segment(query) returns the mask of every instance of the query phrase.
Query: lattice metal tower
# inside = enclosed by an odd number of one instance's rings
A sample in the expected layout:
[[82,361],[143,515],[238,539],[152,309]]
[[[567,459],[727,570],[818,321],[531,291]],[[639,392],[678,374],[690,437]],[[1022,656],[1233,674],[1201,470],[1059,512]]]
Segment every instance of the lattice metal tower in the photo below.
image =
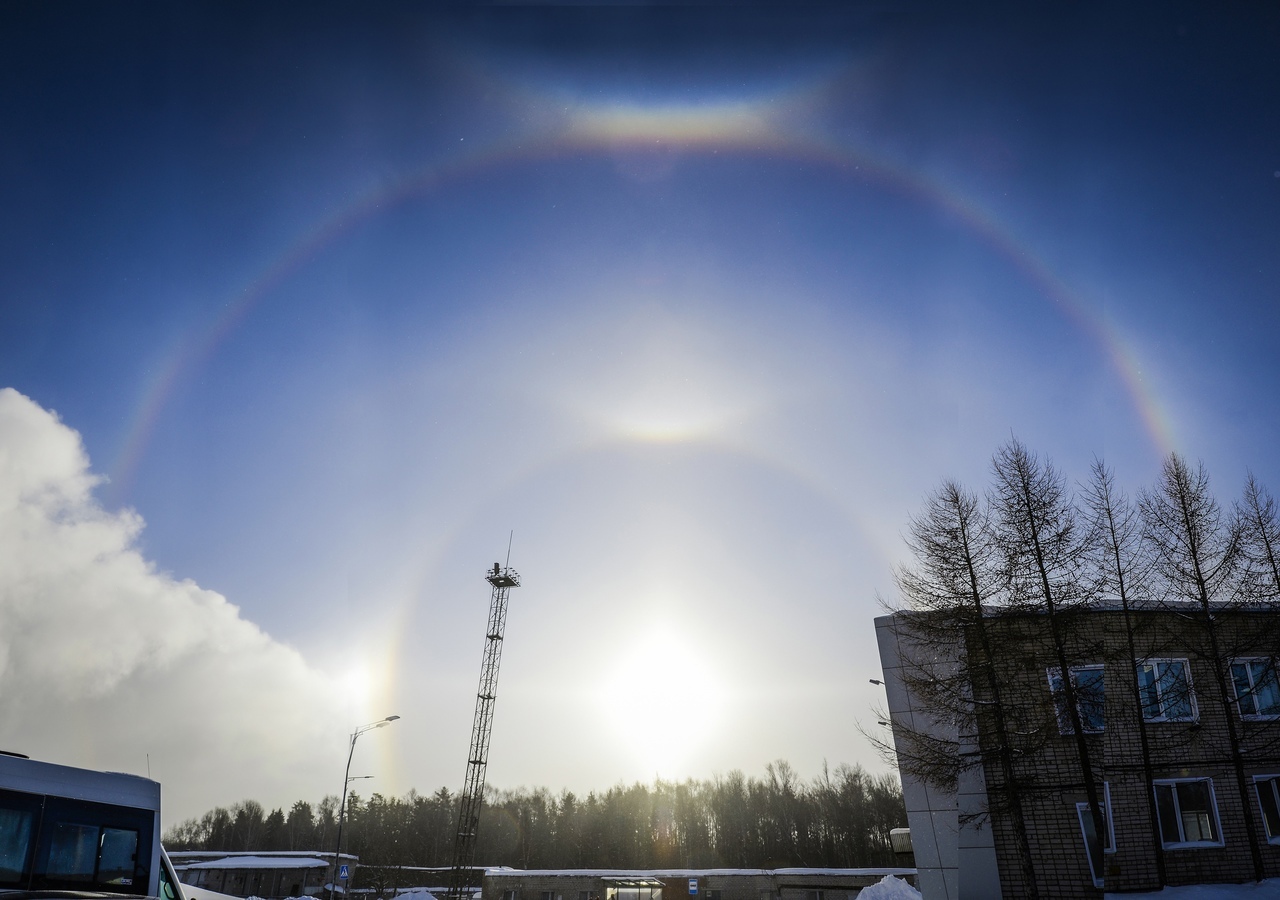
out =
[[465,784],[460,800],[457,833],[448,893],[449,900],[468,900],[473,886],[470,882],[479,819],[483,796],[496,690],[505,626],[509,589],[520,586],[519,576],[513,569],[495,564],[485,577],[492,587],[486,642],[472,730]]

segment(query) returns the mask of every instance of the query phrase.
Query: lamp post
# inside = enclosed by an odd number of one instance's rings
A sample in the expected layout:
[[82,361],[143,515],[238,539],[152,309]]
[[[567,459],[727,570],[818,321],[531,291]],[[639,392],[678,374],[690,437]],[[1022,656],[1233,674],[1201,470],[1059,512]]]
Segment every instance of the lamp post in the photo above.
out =
[[[340,865],[340,854],[345,813],[345,799],[350,781],[354,780],[349,773],[356,743],[359,736],[368,731],[383,727],[401,718],[397,715],[391,715],[382,720],[358,727],[350,736],[349,751],[344,777],[344,785],[340,802],[337,835],[337,843],[335,851],[333,874],[330,884],[329,900],[334,900]],[[372,776],[356,776],[357,779]]]

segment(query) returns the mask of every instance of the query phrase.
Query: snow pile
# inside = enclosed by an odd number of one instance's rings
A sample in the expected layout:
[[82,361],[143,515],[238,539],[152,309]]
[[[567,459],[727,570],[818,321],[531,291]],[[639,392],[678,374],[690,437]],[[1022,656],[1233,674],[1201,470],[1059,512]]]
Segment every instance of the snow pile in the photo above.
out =
[[921,893],[907,882],[887,874],[880,882],[862,889],[857,895],[858,900],[921,900]]
[[1107,900],[1280,900],[1280,879],[1268,879],[1258,883],[1210,885],[1206,884],[1164,888],[1162,891],[1138,894],[1125,893],[1121,894],[1108,893],[1104,895]]

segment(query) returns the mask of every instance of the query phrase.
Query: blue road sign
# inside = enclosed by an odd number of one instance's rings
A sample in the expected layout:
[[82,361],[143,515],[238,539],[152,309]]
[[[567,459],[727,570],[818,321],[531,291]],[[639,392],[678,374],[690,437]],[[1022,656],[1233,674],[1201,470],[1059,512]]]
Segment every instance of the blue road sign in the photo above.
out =
[[688,894],[695,897],[698,893],[698,883],[697,879],[689,879],[688,884]]
[[339,879],[344,880],[349,879],[349,867],[346,863],[340,866],[339,873]]

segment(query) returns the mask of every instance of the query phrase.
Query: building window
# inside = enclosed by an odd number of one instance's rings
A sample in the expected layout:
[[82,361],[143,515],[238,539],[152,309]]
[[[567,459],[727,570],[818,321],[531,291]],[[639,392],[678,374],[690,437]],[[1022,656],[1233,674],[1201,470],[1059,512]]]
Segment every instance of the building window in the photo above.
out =
[[805,893],[805,900],[824,900],[824,892],[821,890],[807,890]]
[[1269,658],[1249,658],[1232,661],[1231,673],[1235,694],[1241,717],[1245,719],[1274,719],[1280,717],[1280,689],[1278,685],[1274,660]]
[[[1101,733],[1105,727],[1104,667],[1100,664],[1075,667],[1069,669],[1072,687],[1075,693],[1080,719],[1085,733]],[[1050,690],[1053,698],[1059,730],[1064,735],[1074,733],[1073,722],[1066,703],[1066,693],[1059,668],[1049,668],[1047,672]]]
[[1116,852],[1108,782],[1104,783],[1100,798],[1104,828],[1101,843],[1096,838],[1096,832],[1092,815],[1090,814],[1088,802],[1080,802],[1076,804],[1077,813],[1094,884],[1098,888],[1104,887],[1104,855]]
[[1280,843],[1280,776],[1269,775],[1267,776],[1255,776],[1254,782],[1260,807],[1266,828],[1269,843]]
[[555,895],[553,891],[541,891],[540,894],[540,900],[556,900]]
[[507,890],[502,893],[502,900],[519,900],[519,891],[515,890]]
[[1223,845],[1212,782],[1209,778],[1194,779],[1166,780],[1156,781],[1154,785],[1162,842],[1165,848],[1212,846]]
[[1191,679],[1190,667],[1187,659],[1155,659],[1143,661],[1136,666],[1143,709],[1143,718],[1150,722],[1173,721],[1194,721],[1197,717],[1197,709]]

